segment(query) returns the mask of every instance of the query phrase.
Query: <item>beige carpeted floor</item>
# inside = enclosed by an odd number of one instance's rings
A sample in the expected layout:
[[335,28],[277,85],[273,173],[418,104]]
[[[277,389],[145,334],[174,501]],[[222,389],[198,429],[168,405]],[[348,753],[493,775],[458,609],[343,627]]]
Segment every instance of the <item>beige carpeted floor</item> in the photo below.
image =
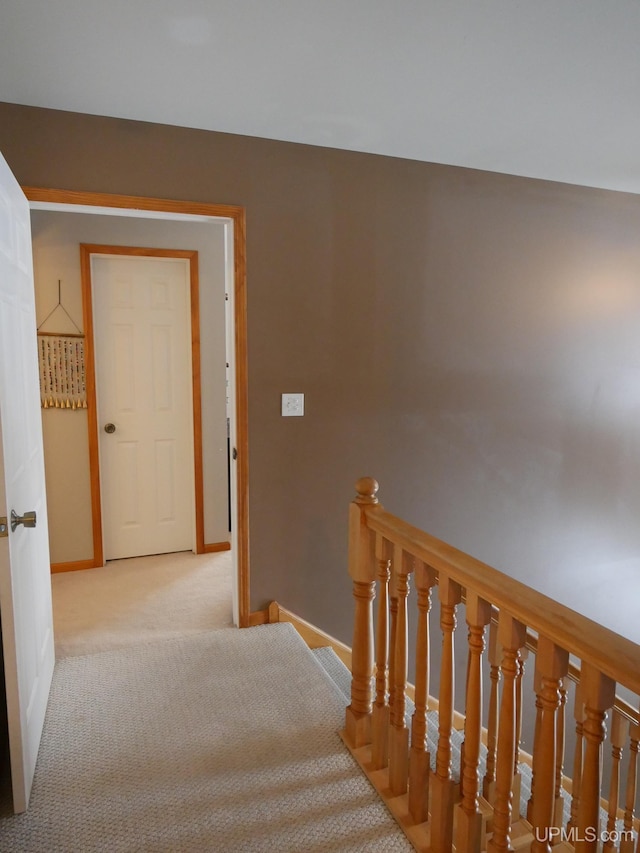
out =
[[[29,812],[13,818],[8,797],[0,798],[0,849],[1,853],[200,852],[293,851],[402,851],[411,849],[337,737],[349,695],[349,675],[328,648],[311,654],[291,626],[281,625],[238,631],[232,625],[230,553],[197,556],[186,553],[113,561],[104,568],[56,575],[52,578],[57,662]],[[523,809],[529,792],[529,769],[523,766]],[[461,733],[454,733],[454,764],[458,767]],[[438,718],[430,720],[430,735],[437,736]],[[430,741],[432,759],[438,746]]]
[[118,649],[134,644],[184,636],[232,626],[232,565],[230,552],[196,555],[190,552],[113,561],[101,568],[52,575],[55,644],[57,659],[75,655]]
[[[132,562],[54,579],[58,656],[29,810],[25,815],[9,816],[6,801],[0,811],[0,850],[12,853],[291,853],[396,853],[410,851],[410,846],[339,739],[346,699],[291,625],[284,624],[241,630],[215,625],[214,611],[220,606],[220,622],[230,621],[230,600],[212,599],[212,577],[225,574],[221,560],[203,561],[185,556],[147,563]],[[181,590],[191,590],[182,601]]]

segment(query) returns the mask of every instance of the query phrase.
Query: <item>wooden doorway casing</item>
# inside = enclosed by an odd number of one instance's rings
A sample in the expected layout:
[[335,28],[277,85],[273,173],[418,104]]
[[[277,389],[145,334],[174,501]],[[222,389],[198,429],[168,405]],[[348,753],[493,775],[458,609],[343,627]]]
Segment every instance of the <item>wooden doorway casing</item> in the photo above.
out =
[[235,367],[235,410],[236,490],[237,547],[236,551],[238,624],[243,628],[249,625],[250,605],[248,467],[248,412],[247,361],[246,222],[244,209],[236,206],[119,195],[30,187],[21,187],[29,201],[50,205],[69,205],[91,208],[105,208],[197,216],[230,221],[233,228],[233,301],[234,313],[233,348]]

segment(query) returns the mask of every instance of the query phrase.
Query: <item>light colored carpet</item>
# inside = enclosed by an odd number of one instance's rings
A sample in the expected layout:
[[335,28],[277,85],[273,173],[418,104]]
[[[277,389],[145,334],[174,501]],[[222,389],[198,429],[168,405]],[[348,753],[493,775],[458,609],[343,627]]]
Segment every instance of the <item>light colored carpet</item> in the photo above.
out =
[[323,851],[387,853],[412,849],[338,738],[345,704],[340,692],[290,624],[280,624],[243,630],[225,629],[84,656],[71,656],[57,663],[29,812],[0,822],[0,849],[14,853],[134,853],[206,853]]
[[230,552],[200,555],[185,552],[155,556],[112,561],[102,568],[55,574],[52,578],[55,641],[57,658],[121,648],[134,644],[182,636],[232,625],[232,607],[231,600],[232,568]]

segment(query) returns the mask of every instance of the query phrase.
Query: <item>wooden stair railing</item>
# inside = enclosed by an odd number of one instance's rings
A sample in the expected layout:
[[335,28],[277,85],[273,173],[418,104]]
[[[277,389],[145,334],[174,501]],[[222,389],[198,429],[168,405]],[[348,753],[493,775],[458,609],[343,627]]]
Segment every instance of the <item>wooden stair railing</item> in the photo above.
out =
[[[386,512],[377,500],[377,481],[366,477],[356,483],[357,496],[350,506],[349,565],[355,604],[351,696],[342,737],[416,849],[438,853],[507,853],[524,850],[534,853],[574,850],[578,853],[640,853],[637,795],[638,751],[640,727],[637,698],[634,707],[616,697],[616,685],[640,697],[640,646],[624,638]],[[429,678],[433,647],[429,624],[433,589],[437,589],[441,638],[440,675],[437,691]],[[455,690],[456,625],[463,612],[467,630],[465,683]],[[410,721],[407,712],[408,660],[415,659],[415,707]],[[411,587],[415,588],[417,615],[414,655],[408,648]],[[607,714],[612,714],[607,752],[608,789],[602,787]],[[534,728],[531,755],[521,745],[524,720]],[[575,740],[574,755],[565,756],[565,740]],[[464,716],[455,711],[456,698],[464,698]],[[463,720],[464,742],[453,737]],[[483,690],[488,676],[489,698],[485,704]],[[378,588],[375,627],[373,606]],[[533,694],[524,688],[532,680]]]

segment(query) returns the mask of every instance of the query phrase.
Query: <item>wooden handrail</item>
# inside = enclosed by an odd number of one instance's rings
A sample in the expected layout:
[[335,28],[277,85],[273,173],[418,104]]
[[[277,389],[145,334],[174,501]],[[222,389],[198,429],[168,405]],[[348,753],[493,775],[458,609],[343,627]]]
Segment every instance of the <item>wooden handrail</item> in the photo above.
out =
[[485,599],[579,658],[587,660],[601,672],[635,693],[640,694],[640,653],[638,645],[473,557],[409,524],[383,509],[378,503],[360,507],[366,517],[367,527],[439,572],[443,572],[462,587],[471,589]]
[[[633,810],[637,787],[638,711],[616,694],[616,684],[640,695],[640,646],[535,590],[383,510],[377,499],[378,484],[370,477],[356,482],[357,498],[350,504],[349,565],[355,610],[352,693],[343,738],[417,850],[433,853],[476,853],[507,853],[513,849],[547,853],[569,832],[577,853],[597,853],[599,831],[606,827],[605,853],[616,853],[612,835],[624,810],[624,829],[618,853],[637,853],[632,829],[639,826]],[[430,662],[427,632],[430,589],[437,586],[442,643],[439,658],[438,716],[430,740],[438,739],[435,755],[427,753],[426,699]],[[405,718],[409,578],[413,574],[418,597],[418,625],[415,650],[416,702],[410,741]],[[456,694],[456,617],[456,607],[463,602],[466,625],[466,681]],[[536,713],[530,774],[522,772],[521,732],[523,713]],[[567,685],[571,679],[577,684],[572,697],[577,742],[572,756],[565,755]],[[483,682],[488,665],[490,682],[486,735],[486,771],[481,782],[480,744],[484,720]],[[465,695],[464,742],[454,736],[454,696]],[[613,720],[607,751],[611,765],[609,791],[602,791],[603,753],[609,713]],[[630,750],[623,808],[621,798],[621,765],[626,751]],[[530,650],[532,683],[525,703],[523,675]],[[371,613],[377,583],[380,590],[376,636]],[[376,707],[372,709],[374,640],[376,652]],[[571,813],[567,820],[563,787],[571,790]],[[566,787],[563,768],[572,765],[573,777]]]
[[[621,697],[616,694],[613,709],[618,712],[632,724],[640,725],[640,711],[631,705]],[[569,661],[568,678],[576,684],[580,681],[580,667]],[[526,648],[535,654],[537,650],[537,636],[532,632],[527,630]],[[497,623],[497,617],[495,614],[491,620]]]

